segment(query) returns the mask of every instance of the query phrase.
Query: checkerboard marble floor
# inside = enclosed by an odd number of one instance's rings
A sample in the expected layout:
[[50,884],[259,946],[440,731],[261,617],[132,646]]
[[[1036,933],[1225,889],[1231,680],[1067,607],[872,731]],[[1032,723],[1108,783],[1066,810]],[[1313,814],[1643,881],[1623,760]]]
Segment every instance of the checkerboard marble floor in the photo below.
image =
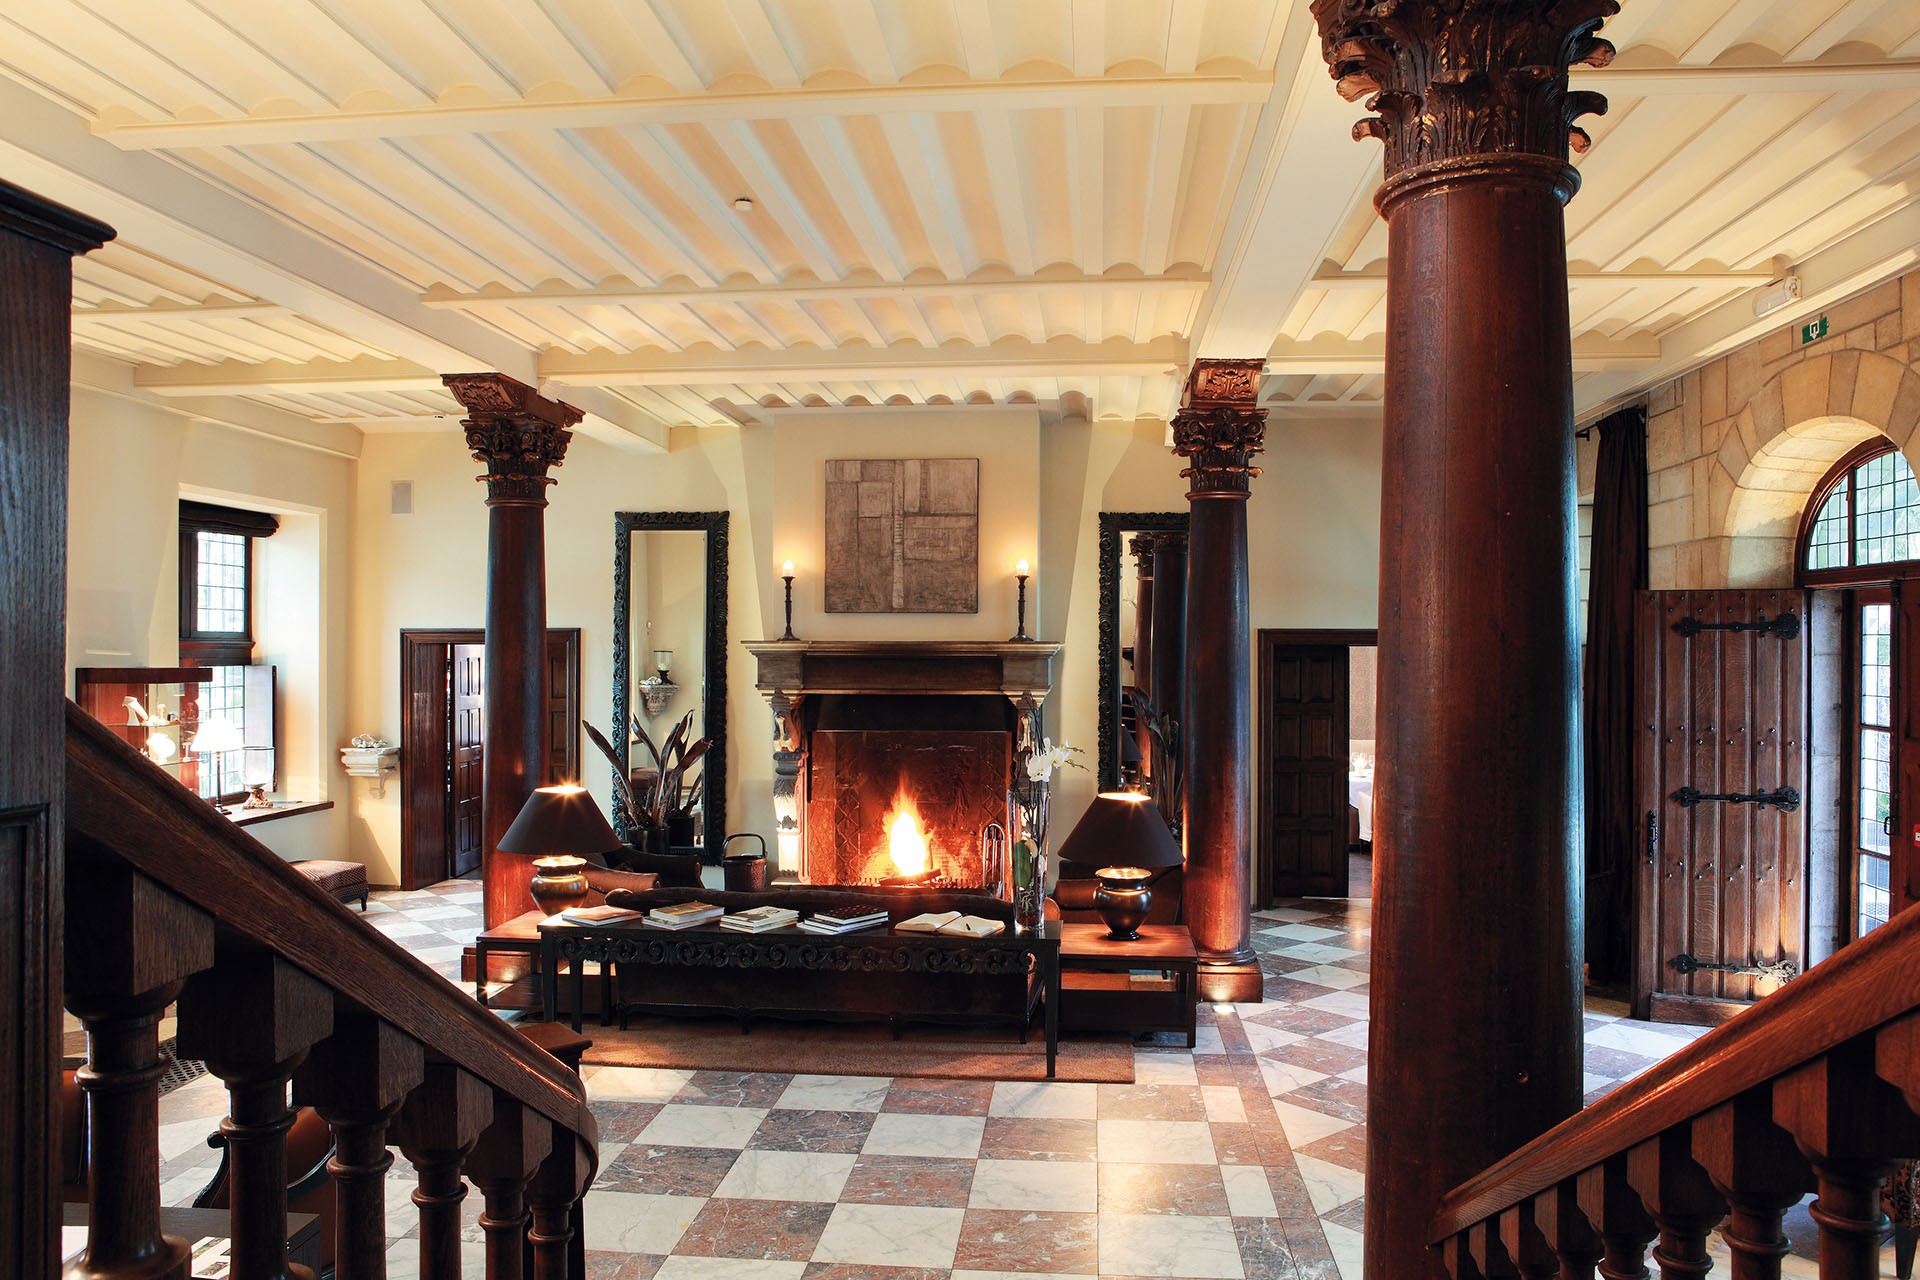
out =
[[[1360,900],[1303,900],[1255,915],[1253,941],[1266,977],[1266,1003],[1202,1011],[1197,1047],[1137,1046],[1134,1085],[998,1083],[589,1067],[585,1076],[601,1136],[600,1172],[585,1207],[589,1275],[606,1280],[976,1280],[1011,1276],[1244,1277],[1248,1280],[1359,1280],[1364,1175],[1370,903]],[[421,892],[376,894],[365,919],[457,983],[460,951],[480,928],[480,887],[453,881]],[[215,1158],[202,1144],[225,1107],[220,1083],[205,1077],[163,1099],[163,1202],[184,1203],[206,1182]],[[1696,1030],[1629,1021],[1620,1008],[1588,1005],[1587,1090],[1592,1098],[1686,1043]],[[392,1276],[416,1275],[411,1169],[397,1158],[388,1195]],[[468,1275],[481,1276],[477,1197],[468,1197]]]

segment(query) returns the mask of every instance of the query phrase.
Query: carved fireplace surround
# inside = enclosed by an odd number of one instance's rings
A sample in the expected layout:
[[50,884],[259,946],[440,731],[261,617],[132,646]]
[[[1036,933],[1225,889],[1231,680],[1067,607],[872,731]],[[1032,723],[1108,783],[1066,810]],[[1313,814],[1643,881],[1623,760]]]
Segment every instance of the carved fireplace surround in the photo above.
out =
[[[934,735],[948,727],[936,717],[965,698],[990,699],[1002,707],[1008,761],[1038,744],[1039,711],[1053,684],[1052,663],[1062,645],[1044,642],[799,640],[744,642],[757,664],[756,686],[767,698],[773,713],[774,802],[778,840],[775,878],[817,883],[845,877],[846,859],[835,850],[814,847],[833,824],[817,812],[809,817],[814,735],[824,713],[831,721],[835,704],[872,706],[870,698],[914,700],[907,708],[888,708],[888,724]],[[936,719],[916,727],[916,709],[923,706]]]

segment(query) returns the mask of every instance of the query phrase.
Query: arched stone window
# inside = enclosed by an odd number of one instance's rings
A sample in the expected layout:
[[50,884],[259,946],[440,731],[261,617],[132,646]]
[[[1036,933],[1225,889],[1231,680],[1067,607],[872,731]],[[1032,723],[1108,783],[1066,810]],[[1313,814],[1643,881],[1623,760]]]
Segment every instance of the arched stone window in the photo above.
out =
[[1920,572],[1920,487],[1907,460],[1886,436],[1878,436],[1853,448],[1827,471],[1804,508],[1797,547],[1797,575],[1801,584],[1844,592],[1848,742],[1841,753],[1851,768],[1849,835],[1852,911],[1856,937],[1885,922],[1890,912],[1893,712],[1899,698],[1892,652],[1893,610],[1891,580]]

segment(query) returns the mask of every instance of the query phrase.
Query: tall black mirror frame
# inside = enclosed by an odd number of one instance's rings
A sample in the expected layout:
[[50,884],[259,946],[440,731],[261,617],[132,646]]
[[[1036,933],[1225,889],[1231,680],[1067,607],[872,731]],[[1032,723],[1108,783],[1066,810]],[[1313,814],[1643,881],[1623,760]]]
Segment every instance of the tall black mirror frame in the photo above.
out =
[[[621,754],[623,770],[630,769],[628,724],[631,711],[632,668],[631,621],[631,536],[638,532],[673,530],[706,532],[706,606],[704,691],[702,701],[702,730],[712,744],[699,766],[703,769],[704,852],[708,858],[718,858],[726,835],[727,704],[729,512],[616,512],[613,605],[613,684],[610,740]],[[624,822],[616,813],[611,821],[621,840],[632,840]]]
[[1120,718],[1120,576],[1123,539],[1128,535],[1146,532],[1187,531],[1189,522],[1187,512],[1100,512],[1098,516],[1099,614],[1098,629],[1098,788],[1102,791],[1116,790],[1120,784],[1117,746]]

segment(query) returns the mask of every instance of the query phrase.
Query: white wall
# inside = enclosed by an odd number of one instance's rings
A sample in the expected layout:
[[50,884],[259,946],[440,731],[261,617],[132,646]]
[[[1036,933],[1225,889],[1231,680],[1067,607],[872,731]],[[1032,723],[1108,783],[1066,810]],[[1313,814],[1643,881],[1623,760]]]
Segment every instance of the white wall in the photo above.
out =
[[282,531],[257,546],[256,658],[278,667],[282,797],[336,802],[333,810],[252,825],[247,832],[288,858],[343,856],[347,818],[347,780],[338,767],[347,692],[339,663],[349,625],[346,521],[356,477],[353,459],[193,417],[165,406],[75,385],[70,430],[67,689],[76,666],[170,666],[178,659],[178,501],[187,497],[274,512],[282,518]]

